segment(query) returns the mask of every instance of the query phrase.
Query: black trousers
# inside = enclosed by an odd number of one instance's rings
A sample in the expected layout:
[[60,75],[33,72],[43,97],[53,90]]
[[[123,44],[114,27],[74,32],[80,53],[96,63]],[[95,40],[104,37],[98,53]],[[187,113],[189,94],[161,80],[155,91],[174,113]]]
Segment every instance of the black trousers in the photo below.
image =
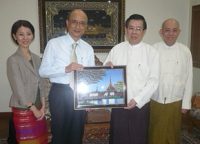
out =
[[69,85],[53,83],[50,91],[49,98],[49,102],[51,117],[51,122],[52,140],[52,144],[82,144],[82,140],[84,132],[84,127],[86,116],[86,111],[82,110],[74,110],[74,95],[73,91]]
[[147,104],[140,109],[136,107],[130,110],[129,110],[122,108],[116,108],[112,109],[110,125],[110,135],[109,144],[147,144],[148,142],[148,137],[149,117],[149,104]]

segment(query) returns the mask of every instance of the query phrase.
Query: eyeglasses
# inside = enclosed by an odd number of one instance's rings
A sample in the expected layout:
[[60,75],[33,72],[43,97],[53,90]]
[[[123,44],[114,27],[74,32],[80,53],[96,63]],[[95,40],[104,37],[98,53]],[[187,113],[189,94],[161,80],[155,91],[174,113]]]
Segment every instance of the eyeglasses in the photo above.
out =
[[135,31],[137,33],[139,33],[143,31],[144,29],[141,27],[128,27],[128,30]]
[[85,27],[87,23],[84,21],[70,20],[68,21],[74,26],[80,25],[78,26],[82,27]]

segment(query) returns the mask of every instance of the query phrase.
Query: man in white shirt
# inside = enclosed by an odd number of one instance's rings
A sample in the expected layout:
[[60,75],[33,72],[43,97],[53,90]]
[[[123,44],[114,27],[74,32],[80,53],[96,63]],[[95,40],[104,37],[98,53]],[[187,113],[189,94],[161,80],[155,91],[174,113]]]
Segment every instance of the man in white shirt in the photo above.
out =
[[128,106],[124,108],[116,108],[112,109],[110,127],[110,144],[146,144],[148,139],[149,107],[149,102],[152,95],[158,87],[159,67],[159,55],[153,47],[146,43],[142,41],[144,35],[146,31],[147,25],[145,20],[143,16],[136,14],[129,17],[126,21],[125,29],[127,41],[125,41],[113,47],[105,61],[104,65],[112,66],[119,65],[125,65],[127,70],[126,77],[127,75],[127,92]]
[[[80,38],[84,33],[87,27],[88,20],[87,15],[83,11],[79,9],[74,9],[68,16],[66,23],[68,33],[66,35],[55,38],[49,41],[45,49],[39,73],[41,77],[49,78],[52,84],[51,89],[49,95],[49,104],[51,116],[52,143],[53,144],[81,144],[84,130],[85,118],[85,114],[86,114],[84,110],[74,110],[74,103],[73,80],[72,78],[74,70],[79,70],[83,68],[83,66],[94,66],[94,55],[93,48],[87,43]],[[71,58],[73,54],[73,48],[75,48],[75,56],[73,56],[73,62]],[[75,47],[72,46],[76,43]]]
[[180,33],[180,27],[178,21],[171,18],[164,21],[161,28],[160,32],[161,38],[162,36],[163,41],[155,44],[154,46],[160,55],[160,62],[159,87],[155,93],[152,98],[150,109],[151,109],[150,114],[150,131],[149,135],[150,140],[150,144],[180,144],[181,120],[181,113],[186,113],[191,107],[192,85],[192,78],[193,74],[192,69],[192,57],[189,48],[182,44],[177,42],[176,41]]

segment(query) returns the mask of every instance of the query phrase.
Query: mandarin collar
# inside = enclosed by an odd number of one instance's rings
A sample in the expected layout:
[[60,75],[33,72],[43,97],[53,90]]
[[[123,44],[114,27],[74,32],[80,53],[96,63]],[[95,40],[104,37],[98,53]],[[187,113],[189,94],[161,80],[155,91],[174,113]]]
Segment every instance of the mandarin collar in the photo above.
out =
[[163,41],[164,46],[169,49],[173,48],[175,46],[176,42],[172,45],[170,46],[169,46],[164,42]]
[[140,46],[144,43],[141,41],[140,43],[136,44],[130,44],[129,42],[129,45],[133,48],[137,48],[142,47]]

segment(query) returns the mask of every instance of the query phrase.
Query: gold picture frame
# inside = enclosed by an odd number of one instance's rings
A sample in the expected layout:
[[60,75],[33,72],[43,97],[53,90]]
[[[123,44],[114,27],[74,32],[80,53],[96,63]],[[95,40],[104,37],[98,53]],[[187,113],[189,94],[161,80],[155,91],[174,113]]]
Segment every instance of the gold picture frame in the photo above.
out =
[[71,1],[65,0],[38,0],[39,14],[40,41],[40,52],[43,53],[47,42],[49,39],[65,34],[66,32],[65,26],[65,22],[67,15],[72,9],[79,8],[84,10],[88,16],[88,26],[87,30],[85,34],[82,38],[89,43],[93,47],[95,52],[107,52],[115,45],[119,43],[124,40],[124,26],[125,4],[125,0],[110,0],[112,1],[104,0],[75,0]]

